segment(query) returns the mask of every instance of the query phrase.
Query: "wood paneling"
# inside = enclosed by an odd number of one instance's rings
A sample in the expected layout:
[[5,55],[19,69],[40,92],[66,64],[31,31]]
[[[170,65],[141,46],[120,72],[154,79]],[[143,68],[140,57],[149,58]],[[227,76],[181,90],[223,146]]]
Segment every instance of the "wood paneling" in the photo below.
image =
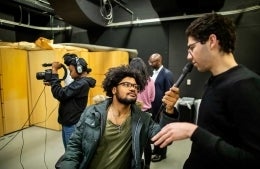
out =
[[10,133],[19,130],[28,125],[29,120],[28,117],[28,93],[27,76],[28,72],[27,67],[28,67],[27,60],[27,51],[23,50],[8,48],[0,48],[1,65],[1,98],[2,102],[1,106],[2,110],[2,116],[3,130],[4,134]]
[[[42,67],[42,63],[51,63],[55,61],[63,63],[63,55],[66,53],[74,53],[83,58],[87,61],[88,67],[92,69],[92,71],[89,75],[97,80],[96,87],[90,89],[89,96],[88,105],[93,104],[93,97],[97,95],[106,95],[103,91],[102,84],[105,74],[109,68],[129,63],[129,56],[128,52],[122,51],[94,52],[90,52],[85,49],[79,50],[80,49],[75,50],[68,48],[62,48],[50,50],[31,50],[31,51],[9,48],[0,48],[1,53],[0,54],[1,92],[0,129],[0,136],[20,129],[24,126],[34,125],[56,130],[61,130],[61,125],[57,122],[59,102],[52,95],[50,86],[46,86],[43,84],[43,80],[38,80],[35,75],[40,72],[45,72],[46,69],[51,69],[51,67]],[[61,70],[59,72],[59,77],[62,78],[65,72]],[[62,84],[64,87],[64,83],[62,80]]]

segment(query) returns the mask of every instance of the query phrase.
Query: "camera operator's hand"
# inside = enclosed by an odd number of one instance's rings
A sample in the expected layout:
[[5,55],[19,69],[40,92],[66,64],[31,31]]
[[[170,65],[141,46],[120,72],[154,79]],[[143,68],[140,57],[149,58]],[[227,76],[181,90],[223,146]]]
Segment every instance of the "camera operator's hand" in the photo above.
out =
[[53,62],[52,65],[52,72],[53,74],[57,74],[58,73],[58,69],[62,68],[61,67],[61,63],[59,62]]
[[51,86],[50,82],[44,81],[44,85],[49,86]]

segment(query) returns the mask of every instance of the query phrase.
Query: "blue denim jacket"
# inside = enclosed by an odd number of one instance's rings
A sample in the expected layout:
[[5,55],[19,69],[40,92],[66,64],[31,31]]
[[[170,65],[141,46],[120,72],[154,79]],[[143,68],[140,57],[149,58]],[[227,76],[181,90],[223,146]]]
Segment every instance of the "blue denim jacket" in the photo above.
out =
[[[72,135],[69,142],[63,159],[61,163],[61,169],[84,169],[88,168],[88,166],[97,148],[99,141],[102,136],[104,131],[107,118],[107,109],[110,104],[112,100],[108,99],[103,102],[98,104],[87,107],[83,113],[80,120],[76,125],[75,131]],[[131,113],[132,122],[132,156],[131,169],[142,169],[142,158],[143,148],[157,132],[161,129],[160,125],[156,123],[151,119],[151,115],[149,113],[143,112],[135,104],[131,106],[132,114]],[[174,119],[167,116],[163,114],[162,125],[173,121]]]

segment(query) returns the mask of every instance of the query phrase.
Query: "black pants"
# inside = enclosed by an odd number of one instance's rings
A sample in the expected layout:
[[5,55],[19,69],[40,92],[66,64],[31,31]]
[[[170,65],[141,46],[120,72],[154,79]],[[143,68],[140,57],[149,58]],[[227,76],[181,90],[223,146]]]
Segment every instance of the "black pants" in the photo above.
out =
[[145,164],[146,166],[150,166],[152,153],[151,144],[149,143],[145,146],[144,151],[144,156]]
[[154,146],[154,148],[153,153],[156,154],[163,156],[167,157],[166,156],[167,152],[167,146],[163,148],[161,148],[158,146]]
[[[145,164],[146,166],[150,166],[152,153],[151,143],[149,140],[148,142],[144,149],[144,156]],[[147,112],[151,114],[152,116],[151,109],[148,109],[144,111]]]

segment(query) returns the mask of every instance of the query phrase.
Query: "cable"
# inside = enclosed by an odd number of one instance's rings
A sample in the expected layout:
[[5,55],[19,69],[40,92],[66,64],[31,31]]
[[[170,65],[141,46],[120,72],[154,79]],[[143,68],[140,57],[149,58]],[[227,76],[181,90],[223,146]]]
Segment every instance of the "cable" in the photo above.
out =
[[112,0],[122,8],[128,12],[133,16],[134,14],[134,12],[128,8],[126,7],[120,2],[116,0]]
[[55,108],[51,111],[47,118],[43,121],[35,123],[31,123],[31,125],[35,125],[47,122],[48,121],[50,117],[54,112],[58,106],[58,103]]
[[20,130],[17,130],[17,133],[5,144],[0,148],[0,151],[3,149],[16,137],[22,130],[30,119],[32,115],[32,113],[33,113],[35,108],[39,101],[39,100],[45,89],[45,84],[44,87],[37,100],[36,101],[36,102],[33,108],[32,109],[32,110],[24,124],[22,126]]
[[108,24],[112,23],[113,19],[113,8],[111,3],[110,0],[100,0],[100,13],[103,18],[107,21],[107,25]]
[[44,124],[45,128],[45,137],[44,144],[45,142],[44,151],[44,162],[46,169],[48,169],[48,167],[46,161],[46,152],[47,138],[47,130],[46,125],[47,119],[46,121],[47,115],[47,104],[46,97],[46,93],[44,90],[44,94],[45,106],[45,126]]
[[23,131],[21,132],[22,134],[22,147],[21,147],[19,159],[20,159],[20,163],[23,169],[24,169],[24,167],[22,161],[22,156],[23,152],[24,142]]
[[19,5],[20,17],[19,24],[21,24],[23,19],[23,13],[21,5]]
[[30,18],[30,12],[28,12],[27,16],[28,20],[27,24],[30,25],[30,20],[31,16]]
[[[50,15],[50,27],[53,28],[54,19],[52,15]],[[54,32],[51,28],[52,39],[56,38],[54,36]]]

